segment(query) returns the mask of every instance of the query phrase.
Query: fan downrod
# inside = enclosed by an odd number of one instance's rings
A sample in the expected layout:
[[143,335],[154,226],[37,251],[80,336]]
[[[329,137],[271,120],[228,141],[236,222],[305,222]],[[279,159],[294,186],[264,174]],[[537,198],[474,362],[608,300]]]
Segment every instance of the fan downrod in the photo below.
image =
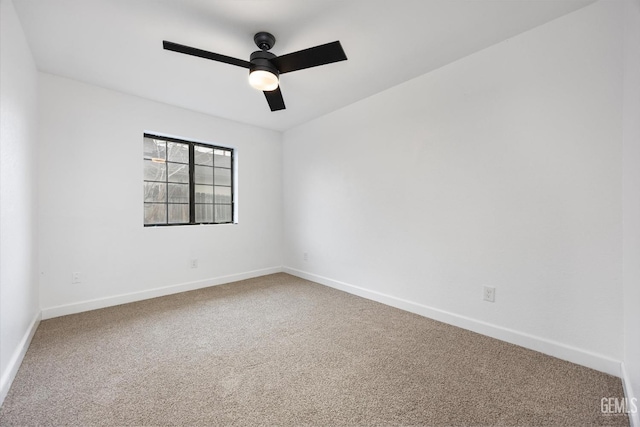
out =
[[255,34],[254,39],[255,44],[261,49],[266,51],[270,50],[274,46],[276,41],[275,37],[271,34],[267,32],[259,32]]

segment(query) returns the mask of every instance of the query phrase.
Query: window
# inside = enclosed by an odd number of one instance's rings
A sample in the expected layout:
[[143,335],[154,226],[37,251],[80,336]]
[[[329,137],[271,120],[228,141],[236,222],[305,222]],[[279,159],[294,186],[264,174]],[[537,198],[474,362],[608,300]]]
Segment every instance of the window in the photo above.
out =
[[214,146],[171,138],[144,134],[143,166],[144,174],[144,226],[151,226],[197,224],[209,224],[232,223],[234,207],[233,176],[233,149]]

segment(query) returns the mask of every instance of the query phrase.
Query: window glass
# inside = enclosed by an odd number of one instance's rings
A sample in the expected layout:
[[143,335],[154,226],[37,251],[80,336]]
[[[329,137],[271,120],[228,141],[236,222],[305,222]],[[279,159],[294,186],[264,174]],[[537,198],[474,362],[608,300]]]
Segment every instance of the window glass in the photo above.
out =
[[143,186],[144,226],[215,223],[232,223],[234,208],[233,167],[233,149],[211,146],[204,144],[145,134],[143,140]]

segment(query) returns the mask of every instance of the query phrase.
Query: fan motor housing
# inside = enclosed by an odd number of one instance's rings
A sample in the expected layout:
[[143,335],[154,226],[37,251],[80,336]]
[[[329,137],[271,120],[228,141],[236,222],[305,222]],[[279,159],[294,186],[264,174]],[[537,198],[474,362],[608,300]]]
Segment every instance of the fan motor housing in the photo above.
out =
[[250,73],[257,70],[261,70],[268,71],[277,76],[279,76],[279,71],[276,67],[270,60],[276,58],[276,55],[266,51],[262,50],[263,51],[257,51],[252,53],[250,57]]

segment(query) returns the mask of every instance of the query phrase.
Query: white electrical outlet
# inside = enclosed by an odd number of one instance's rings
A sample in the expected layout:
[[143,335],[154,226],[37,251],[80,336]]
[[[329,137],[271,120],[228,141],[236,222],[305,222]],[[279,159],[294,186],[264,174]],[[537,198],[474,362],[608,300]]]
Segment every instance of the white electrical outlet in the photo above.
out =
[[72,275],[72,284],[77,284],[81,283],[81,273],[79,272],[73,272]]
[[304,261],[308,261],[308,254],[309,253],[305,252],[303,254],[303,259]]
[[191,259],[190,263],[190,267],[193,268],[198,268],[198,259]]
[[495,287],[484,286],[483,295],[483,300],[490,302],[495,302]]

